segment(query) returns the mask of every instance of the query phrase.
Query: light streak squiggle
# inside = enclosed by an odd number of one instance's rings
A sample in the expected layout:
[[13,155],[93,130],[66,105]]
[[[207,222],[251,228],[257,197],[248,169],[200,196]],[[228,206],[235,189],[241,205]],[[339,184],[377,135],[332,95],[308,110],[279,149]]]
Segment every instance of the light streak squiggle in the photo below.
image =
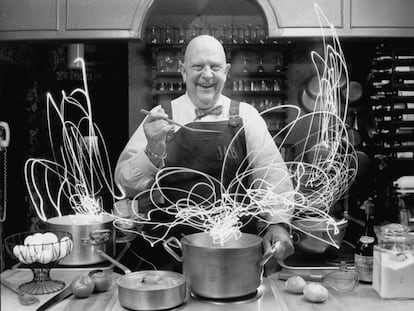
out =
[[[59,217],[63,217],[62,204],[68,204],[75,214],[77,221],[98,219],[104,212],[101,194],[107,190],[115,200],[124,198],[123,190],[118,186],[119,194],[115,193],[111,168],[107,149],[102,133],[92,119],[92,110],[86,77],[86,70],[84,60],[79,58],[74,61],[82,64],[83,88],[77,88],[68,95],[62,90],[62,99],[58,106],[50,93],[47,94],[47,114],[49,138],[53,155],[53,160],[31,158],[26,161],[24,169],[26,186],[35,210],[40,219],[46,222],[51,211]],[[57,117],[60,129],[60,133],[53,130],[53,117]],[[58,153],[54,149],[58,147]],[[75,123],[71,118],[77,120]]]

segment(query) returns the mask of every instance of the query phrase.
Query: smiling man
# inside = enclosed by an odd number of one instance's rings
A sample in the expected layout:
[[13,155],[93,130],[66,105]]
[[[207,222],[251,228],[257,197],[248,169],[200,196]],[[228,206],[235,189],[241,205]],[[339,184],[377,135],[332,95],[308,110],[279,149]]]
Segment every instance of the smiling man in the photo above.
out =
[[[292,192],[292,185],[284,162],[268,130],[265,122],[256,109],[246,103],[234,101],[222,94],[230,67],[226,60],[224,48],[218,40],[208,35],[200,35],[188,43],[184,58],[184,63],[180,65],[181,74],[186,86],[186,93],[172,101],[153,108],[151,112],[133,135],[120,156],[115,172],[115,179],[125,190],[128,196],[132,197],[151,187],[159,170],[165,167],[184,167],[204,173],[218,180],[227,188],[235,177],[238,169],[248,167],[258,170],[249,178],[242,181],[246,188],[254,180],[264,180],[267,185],[277,185],[273,191],[279,194]],[[201,174],[186,173],[169,175],[162,178],[161,185],[167,189],[173,188],[194,191],[197,198],[204,198],[201,203],[215,204],[208,199],[221,194],[220,185],[214,185],[215,190],[202,184],[206,181]],[[266,252],[276,240],[283,242],[273,256],[277,259],[283,259],[293,253],[293,247],[286,226],[281,223],[289,222],[289,217],[279,217],[275,215],[270,219],[274,224],[268,227],[264,237],[264,248]],[[164,196],[158,199],[174,202],[186,196],[185,192],[177,191],[165,191]],[[250,219],[242,229],[245,232],[258,233],[257,224]],[[171,124],[166,118],[198,130],[193,131]],[[271,165],[277,164],[278,169],[273,170],[266,169]]]

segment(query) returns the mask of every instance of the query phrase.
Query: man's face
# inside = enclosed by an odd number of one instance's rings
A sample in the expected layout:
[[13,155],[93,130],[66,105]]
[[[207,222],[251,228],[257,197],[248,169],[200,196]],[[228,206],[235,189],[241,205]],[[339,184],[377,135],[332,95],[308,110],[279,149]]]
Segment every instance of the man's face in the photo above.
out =
[[226,62],[224,51],[221,45],[213,39],[205,38],[196,38],[194,42],[190,43],[187,49],[184,63],[181,67],[181,71],[183,79],[186,84],[186,90],[189,97],[194,104],[200,108],[208,108],[215,105],[224,87],[227,78],[227,74],[230,67]]

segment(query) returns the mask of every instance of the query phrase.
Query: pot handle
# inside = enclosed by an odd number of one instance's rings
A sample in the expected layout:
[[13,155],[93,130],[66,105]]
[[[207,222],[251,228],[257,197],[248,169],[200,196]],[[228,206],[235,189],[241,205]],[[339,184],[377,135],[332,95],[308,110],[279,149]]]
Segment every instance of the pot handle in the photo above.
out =
[[276,241],[270,250],[271,251],[266,252],[262,257],[259,262],[259,265],[262,267],[266,264],[269,259],[274,255],[277,250],[281,245],[282,242],[280,241]]
[[297,231],[292,231],[292,243],[295,245],[299,244],[301,241],[301,234]]
[[100,251],[99,249],[95,251],[101,256],[115,265],[124,271],[125,274],[127,274],[131,273],[131,270],[107,254],[101,250]]
[[177,253],[170,247],[179,248],[182,252],[182,244],[176,237],[172,236],[173,237],[170,237],[166,240],[163,242],[163,246],[167,252],[177,260],[177,261],[182,262],[182,258],[177,255]]
[[81,240],[84,245],[89,244],[93,245],[97,245],[105,243],[109,241],[109,237],[111,233],[112,232],[108,229],[101,229],[99,230],[95,230],[89,233],[89,237],[85,238],[81,238]]

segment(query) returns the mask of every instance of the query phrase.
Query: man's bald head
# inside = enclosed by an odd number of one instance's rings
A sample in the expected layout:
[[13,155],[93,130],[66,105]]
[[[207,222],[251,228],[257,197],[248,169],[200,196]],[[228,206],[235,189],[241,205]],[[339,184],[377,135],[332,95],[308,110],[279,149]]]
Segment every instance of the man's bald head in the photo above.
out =
[[198,54],[201,50],[202,51],[208,50],[217,55],[221,57],[224,62],[226,61],[225,51],[221,43],[215,38],[211,36],[207,35],[201,35],[192,39],[188,44],[185,52],[184,61],[186,62],[193,57],[194,54]]

